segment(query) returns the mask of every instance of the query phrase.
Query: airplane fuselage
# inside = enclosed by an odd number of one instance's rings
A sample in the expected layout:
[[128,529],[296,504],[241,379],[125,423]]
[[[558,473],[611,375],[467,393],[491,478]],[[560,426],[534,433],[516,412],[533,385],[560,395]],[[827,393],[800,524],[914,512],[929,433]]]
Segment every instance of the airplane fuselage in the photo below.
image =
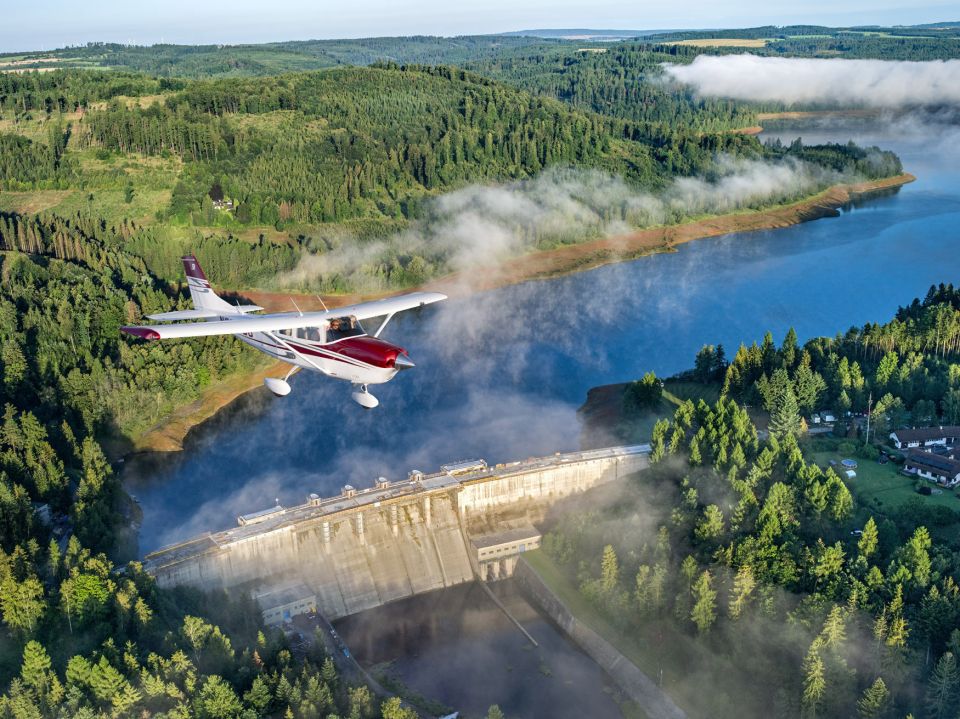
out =
[[405,355],[405,350],[380,339],[363,334],[342,338],[329,342],[319,342],[278,332],[256,332],[233,335],[247,344],[292,366],[315,371],[330,377],[361,385],[385,383],[392,379],[400,369],[396,365],[398,356]]

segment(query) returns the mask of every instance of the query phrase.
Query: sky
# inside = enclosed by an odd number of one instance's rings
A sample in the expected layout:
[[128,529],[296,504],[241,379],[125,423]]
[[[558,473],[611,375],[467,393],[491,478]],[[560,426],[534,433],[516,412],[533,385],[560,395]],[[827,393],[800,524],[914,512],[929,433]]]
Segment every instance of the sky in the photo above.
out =
[[484,34],[534,28],[608,28],[633,30],[732,27],[803,23],[834,25],[873,24],[915,24],[960,19],[960,0],[857,0],[675,0],[666,3],[661,0],[435,0],[270,0],[166,0],[157,3],[140,0],[32,0],[0,0],[0,53],[44,49],[102,41],[147,45],[162,42],[189,44],[223,43],[230,44],[293,40],[423,34],[436,35]]

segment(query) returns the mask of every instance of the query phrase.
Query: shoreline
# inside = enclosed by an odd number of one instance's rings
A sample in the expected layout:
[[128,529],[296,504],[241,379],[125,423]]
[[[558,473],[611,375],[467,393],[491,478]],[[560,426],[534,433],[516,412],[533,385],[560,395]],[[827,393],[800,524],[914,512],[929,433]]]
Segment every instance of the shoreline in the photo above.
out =
[[765,131],[763,121],[772,121],[787,120],[791,121],[821,118],[853,118],[860,119],[877,117],[882,114],[880,110],[872,109],[849,109],[847,110],[823,110],[789,111],[761,113],[757,113],[756,118],[757,124],[750,126],[730,130],[730,134],[758,135]]
[[[419,287],[368,295],[351,294],[323,298],[329,308],[419,289],[441,291],[453,297],[463,297],[476,292],[487,291],[528,281],[549,279],[663,252],[675,252],[678,246],[697,240],[731,234],[783,228],[818,219],[838,215],[840,209],[857,200],[897,189],[917,179],[911,174],[903,173],[893,177],[859,183],[835,185],[803,200],[765,210],[745,211],[696,219],[681,224],[642,229],[621,235],[530,253],[511,259],[494,273],[485,273],[479,282],[479,273],[454,273],[431,281]],[[199,399],[174,411],[168,418],[133,440],[129,455],[142,453],[180,451],[191,430],[244,394],[261,386],[265,377],[285,372],[287,365],[281,362],[271,362],[253,373],[235,376],[203,391]],[[238,292],[271,312],[291,309],[291,296],[303,310],[322,310],[321,301],[314,295],[249,290]]]

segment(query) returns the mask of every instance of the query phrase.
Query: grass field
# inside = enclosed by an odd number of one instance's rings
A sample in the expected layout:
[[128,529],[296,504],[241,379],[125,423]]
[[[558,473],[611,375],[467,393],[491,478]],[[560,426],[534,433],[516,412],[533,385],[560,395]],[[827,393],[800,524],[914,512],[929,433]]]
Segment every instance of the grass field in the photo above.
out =
[[697,47],[737,47],[756,48],[765,47],[769,41],[764,39],[726,38],[702,38],[679,41],[669,44]]
[[[941,493],[927,496],[918,494],[915,489],[916,479],[901,474],[901,466],[892,462],[882,465],[875,460],[851,457],[858,462],[855,479],[849,480],[841,475],[860,502],[890,511],[897,508],[915,497],[932,505],[937,504],[960,511],[960,501],[953,490],[942,488]],[[837,452],[818,451],[814,442],[814,451],[808,456],[821,466],[827,466],[830,459],[837,462],[848,457]],[[930,484],[934,491],[940,488]]]
[[[852,457],[858,462],[856,479],[848,480],[844,474],[840,475],[854,495],[859,506],[857,516],[860,521],[865,521],[868,516],[894,515],[909,502],[920,502],[922,507],[942,507],[960,513],[960,496],[954,490],[940,487],[920,479],[923,485],[932,487],[934,494],[922,495],[916,492],[917,479],[902,474],[901,466],[891,462],[881,465],[875,460]],[[951,545],[956,545],[960,523],[947,520],[946,523],[928,522],[927,526],[932,536]],[[831,451],[817,451],[818,442],[814,439],[812,452],[806,453],[808,458],[825,467],[831,459],[838,462],[847,456]]]
[[709,405],[715,404],[720,397],[721,384],[706,384],[693,382],[666,380],[664,387],[664,397],[677,406],[689,399],[695,403],[702,399]]
[[0,210],[25,214],[32,214],[49,210],[62,204],[68,197],[77,191],[71,190],[39,190],[35,191],[18,192],[0,191]]

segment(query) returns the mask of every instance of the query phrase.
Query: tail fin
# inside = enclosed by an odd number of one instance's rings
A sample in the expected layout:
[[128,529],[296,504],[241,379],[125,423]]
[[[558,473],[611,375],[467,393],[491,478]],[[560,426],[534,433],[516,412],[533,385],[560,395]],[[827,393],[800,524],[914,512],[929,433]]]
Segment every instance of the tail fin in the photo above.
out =
[[198,310],[225,311],[236,312],[236,308],[229,304],[214,293],[199,263],[194,255],[188,255],[181,258],[183,263],[194,306]]

